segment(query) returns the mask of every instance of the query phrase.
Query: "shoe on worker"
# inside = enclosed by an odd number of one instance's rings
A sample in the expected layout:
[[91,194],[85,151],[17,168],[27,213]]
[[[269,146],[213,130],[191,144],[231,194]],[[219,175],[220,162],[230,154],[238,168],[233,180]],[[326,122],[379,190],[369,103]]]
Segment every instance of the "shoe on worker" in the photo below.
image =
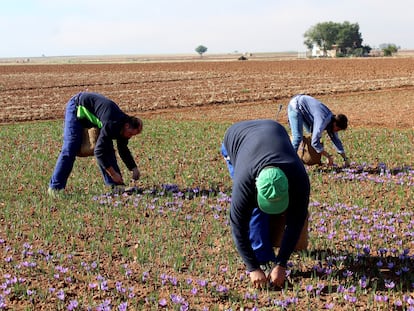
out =
[[114,195],[119,195],[123,194],[125,190],[125,186],[123,185],[111,185],[111,194]]
[[56,189],[49,187],[47,191],[48,195],[52,198],[58,198],[62,196],[62,189]]

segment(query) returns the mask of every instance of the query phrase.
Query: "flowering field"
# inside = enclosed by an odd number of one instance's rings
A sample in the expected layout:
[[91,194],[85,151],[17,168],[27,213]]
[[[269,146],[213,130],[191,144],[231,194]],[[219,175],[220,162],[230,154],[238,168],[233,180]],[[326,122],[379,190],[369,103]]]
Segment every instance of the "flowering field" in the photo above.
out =
[[[32,65],[0,66],[1,122],[0,138],[2,142],[0,169],[3,173],[3,181],[0,185],[0,309],[11,310],[381,310],[414,310],[414,183],[413,126],[414,94],[413,59],[320,60],[233,62],[103,65]],[[351,168],[307,167],[312,187],[310,204],[309,247],[306,252],[295,253],[289,262],[288,281],[282,290],[255,290],[233,245],[227,217],[231,198],[231,181],[219,153],[219,146],[225,130],[232,122],[243,119],[274,118],[279,104],[286,106],[289,97],[297,92],[306,92],[319,97],[335,111],[339,110],[350,117],[350,128],[341,135],[352,162]],[[131,195],[112,194],[104,189],[94,158],[83,158],[76,162],[65,196],[59,200],[52,200],[44,194],[61,144],[61,119],[65,103],[70,96],[82,89],[101,92],[119,102],[124,109],[143,117],[145,124],[143,134],[129,142],[143,175]],[[286,126],[286,112],[284,108],[277,119]]]

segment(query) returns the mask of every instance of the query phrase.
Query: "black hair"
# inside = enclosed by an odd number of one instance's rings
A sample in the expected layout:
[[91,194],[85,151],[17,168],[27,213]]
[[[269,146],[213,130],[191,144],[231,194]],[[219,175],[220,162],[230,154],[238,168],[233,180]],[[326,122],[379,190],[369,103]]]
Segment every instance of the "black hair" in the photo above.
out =
[[127,116],[125,124],[127,122],[132,129],[137,129],[142,130],[143,124],[142,120],[136,117],[132,116]]
[[347,128],[348,124],[348,120],[346,116],[343,114],[337,114],[339,115],[334,115],[334,117],[333,121],[335,122],[336,126],[342,130],[348,129]]

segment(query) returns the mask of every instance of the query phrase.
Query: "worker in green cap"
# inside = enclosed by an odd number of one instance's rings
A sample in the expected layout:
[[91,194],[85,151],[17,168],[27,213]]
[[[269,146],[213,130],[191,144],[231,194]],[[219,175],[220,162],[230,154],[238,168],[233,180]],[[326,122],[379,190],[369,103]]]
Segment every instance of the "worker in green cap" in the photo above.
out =
[[[289,137],[284,127],[273,120],[250,120],[237,123],[228,128],[225,134],[221,150],[233,181],[230,214],[230,223],[234,242],[249,272],[250,279],[254,286],[262,287],[269,283],[277,287],[282,287],[286,277],[286,265],[300,237],[308,212],[310,185],[308,175],[303,164],[293,148]],[[277,256],[273,248],[271,236],[272,223],[270,215],[281,215],[285,214],[286,222],[279,250]]]

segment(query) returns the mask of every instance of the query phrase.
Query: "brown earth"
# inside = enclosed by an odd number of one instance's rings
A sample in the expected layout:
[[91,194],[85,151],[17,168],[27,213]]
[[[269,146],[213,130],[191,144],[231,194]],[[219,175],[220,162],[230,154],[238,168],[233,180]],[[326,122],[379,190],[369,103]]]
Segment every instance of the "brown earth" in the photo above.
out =
[[414,128],[414,58],[365,58],[361,59],[317,59],[226,61],[191,61],[181,62],[94,64],[21,64],[0,66],[0,123],[46,120],[63,118],[65,104],[72,95],[85,90],[102,93],[117,102],[125,112],[147,118],[163,118],[228,121],[258,118],[274,118],[280,104],[284,106],[278,118],[281,123],[287,123],[286,105],[290,97],[298,93],[306,93],[317,97],[330,107],[334,112],[346,114],[350,120],[350,126],[365,127]]

